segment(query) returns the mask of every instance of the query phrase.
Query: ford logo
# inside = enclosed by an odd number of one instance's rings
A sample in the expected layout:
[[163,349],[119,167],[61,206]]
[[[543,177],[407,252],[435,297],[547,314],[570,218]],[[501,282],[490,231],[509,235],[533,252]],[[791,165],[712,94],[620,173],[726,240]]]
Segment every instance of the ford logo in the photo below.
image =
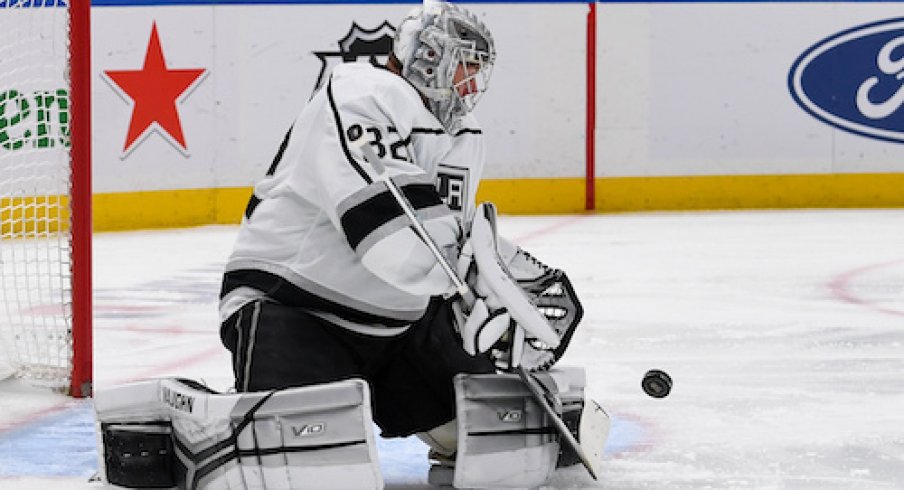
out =
[[852,133],[887,141],[904,142],[904,40],[904,17],[859,26],[833,35],[811,46],[792,65],[788,78],[789,89],[794,100],[806,111],[823,122]]

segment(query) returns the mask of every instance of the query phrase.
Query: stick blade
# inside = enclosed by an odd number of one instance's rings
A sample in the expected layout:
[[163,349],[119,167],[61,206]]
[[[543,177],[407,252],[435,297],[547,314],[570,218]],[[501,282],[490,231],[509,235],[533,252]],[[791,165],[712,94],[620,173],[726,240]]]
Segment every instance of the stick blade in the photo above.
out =
[[595,400],[587,399],[582,413],[578,430],[578,439],[587,461],[591,467],[593,474],[599,475],[603,462],[605,445],[611,428],[611,419],[602,407]]

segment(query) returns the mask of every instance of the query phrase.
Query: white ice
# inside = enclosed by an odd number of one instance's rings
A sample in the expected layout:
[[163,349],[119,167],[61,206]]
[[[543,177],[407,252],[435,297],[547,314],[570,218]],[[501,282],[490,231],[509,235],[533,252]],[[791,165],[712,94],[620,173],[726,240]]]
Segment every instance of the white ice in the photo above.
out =
[[[501,218],[501,232],[548,263],[567,270],[587,311],[563,363],[587,367],[590,395],[609,411],[615,421],[600,482],[593,482],[579,466],[559,471],[549,488],[672,489],[676,488],[841,489],[904,488],[904,210],[802,211],[669,213]],[[236,227],[203,227],[192,229],[98,234],[95,239],[96,385],[102,387],[148,377],[177,376],[199,379],[220,390],[231,385],[229,357],[218,341],[216,304],[221,268],[230,249]],[[96,467],[88,406],[7,381],[0,384],[0,489],[97,489],[86,481]],[[414,440],[381,441],[381,458],[388,489],[426,488],[425,448]],[[651,399],[639,389],[642,376],[650,368],[666,369],[675,382],[670,397]],[[73,456],[56,467],[38,456],[47,432]]]

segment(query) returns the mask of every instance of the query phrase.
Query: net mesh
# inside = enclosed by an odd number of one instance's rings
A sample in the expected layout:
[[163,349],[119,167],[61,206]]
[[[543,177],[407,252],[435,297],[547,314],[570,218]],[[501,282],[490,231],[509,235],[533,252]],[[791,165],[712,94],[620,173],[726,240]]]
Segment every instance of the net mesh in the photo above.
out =
[[64,0],[33,1],[0,0],[0,371],[7,369],[38,384],[62,390],[68,386],[72,360],[70,227],[69,192],[70,187],[68,49],[68,11]]

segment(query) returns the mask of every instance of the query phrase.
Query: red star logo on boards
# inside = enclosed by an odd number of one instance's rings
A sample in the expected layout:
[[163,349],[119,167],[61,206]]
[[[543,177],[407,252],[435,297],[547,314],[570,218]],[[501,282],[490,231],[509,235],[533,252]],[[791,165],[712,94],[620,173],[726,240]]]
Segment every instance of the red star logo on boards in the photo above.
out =
[[158,128],[185,152],[187,147],[177,106],[177,100],[207,71],[203,69],[169,69],[166,65],[155,21],[152,28],[143,67],[138,70],[108,70],[104,72],[109,78],[133,103],[132,113],[123,152],[128,153],[139,139],[153,129]]

